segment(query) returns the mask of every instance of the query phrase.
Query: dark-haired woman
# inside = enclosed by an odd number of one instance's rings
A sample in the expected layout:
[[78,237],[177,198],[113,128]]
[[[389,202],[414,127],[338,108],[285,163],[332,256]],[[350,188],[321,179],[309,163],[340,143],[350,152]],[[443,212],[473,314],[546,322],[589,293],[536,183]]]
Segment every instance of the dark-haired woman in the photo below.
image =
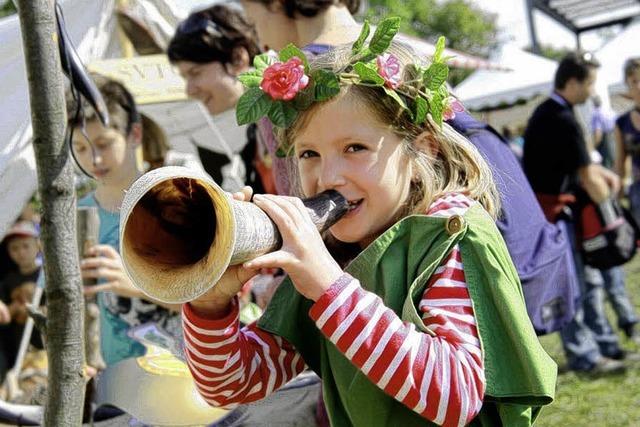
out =
[[[228,145],[234,155],[240,155],[245,171],[245,183],[261,192],[272,191],[271,173],[257,148],[255,137],[255,129],[237,125],[234,108],[243,91],[242,84],[236,79],[239,74],[250,69],[254,56],[260,53],[256,31],[244,16],[239,8],[231,5],[215,5],[208,8],[191,14],[187,19],[180,23],[168,47],[168,59],[176,65],[187,84],[186,90],[188,96],[201,102],[213,117],[213,122],[224,139],[220,144]],[[229,163],[229,156],[227,151],[221,148],[220,153],[201,146],[197,146],[198,153],[205,169],[215,180],[228,190],[238,190],[238,183],[225,184],[223,170],[236,166]]]

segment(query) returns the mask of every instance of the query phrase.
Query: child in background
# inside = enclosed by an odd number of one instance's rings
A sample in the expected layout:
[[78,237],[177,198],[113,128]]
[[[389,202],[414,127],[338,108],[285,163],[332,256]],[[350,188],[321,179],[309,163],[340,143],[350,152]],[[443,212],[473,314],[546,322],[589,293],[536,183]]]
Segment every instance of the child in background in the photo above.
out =
[[[309,196],[334,188],[349,200],[350,210],[322,239],[298,198],[256,194],[253,200],[276,222],[283,239],[282,249],[229,269],[212,290],[182,307],[188,361],[201,395],[212,405],[228,407],[261,399],[303,371],[305,364],[322,376],[325,405],[332,425],[376,426],[381,425],[530,425],[554,394],[556,367],[540,346],[526,313],[518,276],[494,222],[500,205],[489,167],[472,145],[441,120],[454,113],[442,77],[445,69],[441,42],[429,68],[395,44],[385,53],[398,26],[383,21],[374,36],[376,55],[364,53],[366,33],[353,47],[337,49],[307,65],[303,53],[295,48],[284,49],[278,62],[262,69],[238,104],[238,121],[256,121],[266,114],[280,131],[281,152],[294,155],[300,196]],[[283,268],[288,275],[258,322],[239,329],[237,292],[260,268]],[[252,110],[245,107],[256,97],[265,102]]]
[[143,355],[145,351],[143,345],[127,336],[127,332],[131,327],[150,322],[155,322],[178,339],[180,335],[180,319],[177,313],[172,312],[176,307],[150,301],[132,285],[124,270],[119,252],[119,210],[126,190],[142,173],[135,157],[142,140],[142,131],[139,114],[132,96],[122,84],[98,75],[92,75],[94,80],[104,99],[110,116],[110,127],[103,127],[92,108],[85,103],[80,107],[85,119],[76,117],[77,102],[67,93],[67,106],[68,126],[73,129],[72,149],[79,166],[96,180],[96,190],[78,201],[80,206],[98,206],[100,219],[99,244],[89,249],[88,257],[81,261],[82,278],[97,278],[99,284],[85,288],[85,295],[96,295],[100,309],[101,347],[103,359],[108,366],[126,358]]
[[[616,143],[616,157],[615,170],[625,183],[631,182],[628,192],[631,209],[636,222],[640,224],[640,58],[632,58],[627,60],[624,66],[624,75],[629,95],[635,104],[633,108],[617,118],[614,132]],[[628,165],[629,159],[631,164],[631,175],[630,177]]]
[[[16,266],[15,270],[9,272],[0,284],[0,301],[6,308],[4,315],[0,314],[0,318],[4,317],[5,322],[0,321],[4,325],[0,327],[0,379],[3,380],[7,370],[13,366],[23,333],[27,314],[26,305],[31,302],[31,298],[33,294],[34,284],[37,280],[41,269],[38,259],[40,249],[39,234],[34,224],[29,221],[19,221],[9,229],[3,240],[10,258]],[[31,343],[42,349],[42,341],[37,331],[32,337]]]

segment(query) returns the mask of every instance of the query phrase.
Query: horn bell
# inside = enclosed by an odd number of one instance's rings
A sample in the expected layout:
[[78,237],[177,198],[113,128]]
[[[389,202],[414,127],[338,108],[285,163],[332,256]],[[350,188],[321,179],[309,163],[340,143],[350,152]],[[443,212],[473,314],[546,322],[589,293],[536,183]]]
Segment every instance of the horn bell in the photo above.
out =
[[125,269],[136,287],[153,299],[168,303],[183,303],[199,297],[216,283],[228,267],[234,250],[236,224],[230,198],[223,190],[204,173],[182,167],[171,166],[156,169],[140,177],[127,192],[123,203],[120,221],[120,249]]

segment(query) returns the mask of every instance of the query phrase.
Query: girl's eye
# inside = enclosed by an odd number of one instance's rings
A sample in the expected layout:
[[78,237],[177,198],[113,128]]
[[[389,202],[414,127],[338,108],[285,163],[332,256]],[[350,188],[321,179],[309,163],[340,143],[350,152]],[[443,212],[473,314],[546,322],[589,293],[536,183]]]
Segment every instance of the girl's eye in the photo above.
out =
[[358,144],[354,144],[350,145],[346,148],[346,152],[355,152],[363,150],[367,149],[366,148],[364,145]]
[[85,152],[86,151],[86,147],[82,146],[74,146],[73,151],[80,154]]
[[318,155],[317,153],[311,150],[306,150],[302,152],[301,152],[298,158],[305,159],[313,157],[317,157]]
[[113,141],[109,140],[104,140],[100,142],[96,144],[95,143],[95,147],[100,150],[104,150],[108,148],[112,145]]

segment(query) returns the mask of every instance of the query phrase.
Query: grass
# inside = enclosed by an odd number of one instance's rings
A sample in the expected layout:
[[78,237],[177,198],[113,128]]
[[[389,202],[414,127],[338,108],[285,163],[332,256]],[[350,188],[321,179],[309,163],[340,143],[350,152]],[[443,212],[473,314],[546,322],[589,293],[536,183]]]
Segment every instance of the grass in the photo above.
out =
[[[603,377],[595,379],[569,372],[561,373],[558,377],[558,381],[555,401],[543,410],[535,427],[580,426],[617,427],[640,426],[640,364],[630,365],[625,374]],[[632,261],[625,266],[627,290],[639,314],[640,312],[640,256],[636,256]],[[563,371],[566,362],[558,333],[540,338],[543,346]],[[639,351],[640,349],[620,333],[621,344],[626,350]],[[607,310],[612,325],[617,325],[612,310]]]

